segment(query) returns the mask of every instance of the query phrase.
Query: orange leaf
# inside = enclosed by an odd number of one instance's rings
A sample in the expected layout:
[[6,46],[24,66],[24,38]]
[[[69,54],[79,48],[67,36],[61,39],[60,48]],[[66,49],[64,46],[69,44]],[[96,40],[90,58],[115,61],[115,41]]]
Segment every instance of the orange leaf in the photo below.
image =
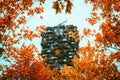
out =
[[43,19],[43,16],[40,16],[40,19]]
[[61,51],[58,49],[56,51],[55,49],[55,54],[58,55],[59,55]]

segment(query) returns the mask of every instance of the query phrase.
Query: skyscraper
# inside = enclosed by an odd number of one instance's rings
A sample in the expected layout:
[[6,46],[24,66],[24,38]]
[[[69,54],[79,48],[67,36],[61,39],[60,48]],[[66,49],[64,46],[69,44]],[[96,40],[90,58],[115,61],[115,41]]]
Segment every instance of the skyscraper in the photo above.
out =
[[69,66],[73,66],[72,60],[75,54],[76,55],[77,55],[76,52],[79,46],[79,36],[78,31],[76,26],[70,25],[64,26],[66,25],[57,25],[59,26],[51,27],[47,27],[46,31],[42,34],[41,33],[42,38],[41,47],[42,45],[42,50],[41,54],[42,58],[45,58],[45,63],[46,65],[50,64],[50,68],[52,69],[55,68],[59,68],[63,67],[64,63],[65,64]]

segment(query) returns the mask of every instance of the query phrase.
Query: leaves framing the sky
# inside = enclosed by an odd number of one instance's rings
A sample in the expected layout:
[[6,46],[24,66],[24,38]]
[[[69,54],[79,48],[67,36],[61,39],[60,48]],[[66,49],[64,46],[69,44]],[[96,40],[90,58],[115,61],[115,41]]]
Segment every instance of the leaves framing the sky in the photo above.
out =
[[[0,65],[0,69],[1,73],[0,80],[7,80],[5,79],[14,80],[66,80],[104,80],[102,79],[111,80],[120,80],[120,73],[116,64],[120,62],[120,1],[118,0],[85,0],[83,1],[87,3],[85,4],[91,4],[93,8],[91,12],[91,16],[86,20],[92,25],[95,25],[98,21],[103,20],[103,23],[100,24],[99,28],[101,31],[101,33],[96,30],[92,31],[91,28],[87,29],[87,28],[83,29],[83,34],[78,37],[75,36],[75,33],[72,33],[72,39],[76,37],[76,42],[85,38],[85,37],[89,37],[94,36],[95,38],[94,45],[90,45],[93,43],[89,40],[87,45],[83,47],[81,46],[75,53],[80,55],[80,58],[74,57],[73,61],[74,67],[71,67],[64,65],[64,67],[59,70],[60,69],[52,69],[54,70],[49,69],[49,65],[45,66],[44,59],[41,58],[41,56],[40,52],[37,47],[33,44],[27,45],[25,43],[26,40],[31,41],[34,39],[40,38],[42,33],[46,30],[46,28],[43,23],[43,25],[37,26],[35,32],[34,30],[30,30],[30,28],[25,26],[27,22],[28,17],[44,13],[44,10],[43,5],[45,4],[46,0],[0,0],[0,47],[0,60],[3,60],[11,65],[7,66],[5,65],[7,64]],[[52,5],[52,9],[54,9],[56,14],[61,13],[62,13],[64,10],[66,14],[72,14],[72,7],[74,6],[72,0],[55,0]],[[39,2],[39,6],[33,7],[33,6],[35,2]],[[59,49],[55,51],[56,55],[60,53]],[[106,51],[110,50],[109,55],[107,55]],[[115,52],[114,52],[108,48],[115,49]],[[38,18],[43,19],[44,16],[41,16]],[[99,9],[101,11],[99,15],[98,13]],[[20,46],[15,46],[18,45]]]

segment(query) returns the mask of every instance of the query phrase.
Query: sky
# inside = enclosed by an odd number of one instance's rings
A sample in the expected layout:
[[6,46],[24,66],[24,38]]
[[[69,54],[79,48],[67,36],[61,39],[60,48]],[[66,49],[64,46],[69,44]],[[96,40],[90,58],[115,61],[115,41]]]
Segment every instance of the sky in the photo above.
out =
[[[71,0],[73,4],[72,13],[70,14],[66,14],[65,11],[61,11],[63,12],[60,14],[55,14],[55,10],[53,8],[52,10],[53,1],[55,0],[46,0],[45,4],[43,5],[44,7],[44,13],[40,15],[44,16],[43,17],[43,19],[41,19],[40,20],[39,15],[32,16],[29,21],[30,22],[27,22],[26,26],[30,26],[30,27],[33,31],[33,26],[35,29],[35,26],[43,25],[52,27],[57,25],[65,21],[67,21],[67,22],[63,24],[65,25],[69,25],[71,24],[77,26],[79,33],[81,36],[83,28],[89,28],[98,29],[99,23],[94,26],[94,27],[89,24],[86,20],[86,19],[90,17],[91,9],[92,11],[92,6],[89,4],[87,4],[83,1],[85,0]],[[34,41],[33,39],[34,44],[39,47],[41,45],[39,44],[40,40],[39,39],[35,39]],[[81,42],[80,43],[81,46],[85,46],[86,45],[88,41],[86,39]],[[34,6],[38,6],[39,4],[40,3],[35,3]],[[89,38],[89,39],[93,41],[93,38]],[[39,49],[41,49],[40,47]]]
[[[92,11],[92,6],[89,4],[87,4],[83,1],[85,0],[71,0],[73,4],[72,13],[70,14],[66,14],[65,11],[61,11],[63,12],[60,14],[55,14],[55,10],[53,8],[52,10],[53,1],[56,1],[54,0],[46,0],[45,4],[43,5],[44,9],[44,13],[43,13],[39,15],[35,15],[30,17],[29,16],[27,20],[28,20],[26,24],[24,25],[25,27],[29,26],[31,30],[35,31],[36,29],[35,30],[36,26],[38,26],[43,25],[52,27],[57,25],[65,21],[68,21],[64,24],[67,25],[72,25],[70,24],[77,26],[80,36],[82,33],[83,28],[93,28],[98,29],[98,25],[99,26],[97,23],[94,27],[89,24],[86,20],[86,19],[90,17],[91,9]],[[36,38],[37,39],[33,39],[32,44],[33,42],[40,51],[41,49],[40,43],[41,39],[40,37],[40,39]],[[88,41],[85,39],[80,42],[80,46],[84,46],[86,45]],[[34,2],[36,3],[31,7],[35,7],[40,5],[39,4],[38,2]],[[24,41],[28,44],[32,42],[29,41]],[[44,16],[43,17],[43,19],[40,19],[40,15]],[[93,38],[90,38],[88,39],[93,41]]]
[[[53,8],[52,10],[53,1],[57,1],[55,0],[46,0],[45,4],[43,5],[44,7],[44,13],[40,14],[43,16],[43,19],[40,19],[40,15],[38,15],[32,16],[25,26],[31,26],[29,27],[33,30],[35,30],[35,27],[41,25],[49,26],[52,27],[57,25],[65,21],[67,21],[67,22],[63,24],[65,25],[69,25],[71,24],[77,26],[78,30],[80,35],[83,34],[82,32],[84,28],[96,29],[94,30],[99,31],[99,25],[100,25],[102,21],[100,22],[99,22],[93,26],[90,25],[90,24],[85,20],[91,16],[91,14],[90,16],[92,9],[92,5],[88,3],[87,5],[84,1],[85,0],[71,0],[73,4],[73,7],[71,12],[73,13],[69,14],[66,14],[65,11],[61,11],[63,12],[59,14],[55,14],[55,10]],[[94,39],[96,38],[92,37],[86,37],[88,38],[84,38],[82,41],[81,40],[79,45],[80,47],[82,46],[86,46],[88,42],[88,40],[92,42],[91,45],[94,45]],[[39,39],[35,39],[31,42],[34,43],[36,46],[36,48],[37,46],[40,51],[42,49],[40,45],[41,38]],[[38,6],[39,6],[39,3],[36,2],[33,6],[33,7]],[[115,50],[111,50],[114,51],[115,53]],[[97,11],[100,12],[100,11],[101,10]],[[120,63],[118,64],[116,65],[119,65]],[[120,71],[120,66],[119,69]]]
[[[30,22],[27,22],[26,26],[30,26],[30,27],[33,31],[33,26],[35,29],[35,26],[43,25],[53,27],[65,21],[67,21],[67,22],[63,24],[65,25],[69,25],[71,24],[77,26],[79,33],[81,36],[83,33],[83,29],[86,28],[94,29],[98,32],[100,32],[99,29],[99,25],[103,22],[101,21],[99,22],[93,26],[92,26],[85,20],[91,16],[90,13],[91,15],[92,8],[91,4],[87,4],[83,1],[85,0],[71,0],[73,4],[72,13],[70,14],[66,14],[64,11],[60,14],[55,14],[55,10],[53,9],[52,8],[53,3],[52,2],[56,0],[46,0],[45,4],[43,5],[44,7],[44,12],[45,13],[41,14],[43,17],[43,19],[40,19],[39,16],[41,15],[37,15],[32,17],[29,21]],[[94,45],[94,41],[95,37],[88,37],[84,38],[81,42],[80,40],[79,47],[86,46],[88,42],[88,39],[91,43],[91,45]],[[40,39],[35,39],[32,41],[41,52],[42,47],[40,45],[41,41],[41,37]],[[118,69],[120,70],[120,63],[117,63],[115,62],[118,67],[119,65]],[[109,50],[110,50],[114,52],[116,52],[116,50],[110,48]],[[38,6],[39,4],[40,3],[35,3],[36,4],[33,6]],[[110,52],[107,51],[106,52],[109,56]]]
[[[67,22],[63,24],[67,25],[71,25],[70,24],[74,25],[78,27],[79,34],[83,34],[82,33],[83,28],[89,28],[97,30],[100,28],[98,28],[100,23],[100,22],[96,24],[93,26],[90,25],[86,20],[86,19],[90,17],[90,14],[92,10],[92,6],[89,4],[87,4],[83,1],[85,0],[71,0],[73,3],[72,13],[70,14],[66,14],[63,10],[61,14],[55,14],[55,10],[53,9],[52,8],[52,4],[53,4],[52,2],[56,0],[46,0],[45,4],[43,5],[44,7],[44,13],[30,17],[29,21],[24,25],[26,26],[30,26],[31,31],[32,30],[35,30],[35,27],[41,25],[49,26],[52,27],[57,25],[65,21],[67,21]],[[87,45],[88,40],[92,41],[93,43],[94,38],[90,38],[92,37],[85,39],[81,41],[80,42],[80,46],[84,46]],[[40,43],[41,39],[36,38],[38,39],[33,39],[32,44],[33,42],[40,51],[41,49]],[[36,2],[33,6],[34,7],[39,5],[40,4]],[[40,19],[40,15],[44,16],[43,17],[43,19]],[[0,64],[5,63],[2,61],[0,61]],[[32,43],[28,41],[27,41],[26,43]]]
[[[83,28],[92,27],[86,20],[86,18],[90,17],[90,13],[92,9],[92,6],[89,4],[85,4],[84,0],[71,0],[73,4],[72,13],[70,14],[66,14],[65,11],[61,11],[63,12],[60,14],[55,14],[55,10],[53,8],[52,10],[53,1],[56,1],[54,0],[46,0],[45,4],[43,5],[44,9],[44,13],[41,14],[39,15],[35,15],[30,17],[28,17],[28,20],[26,24],[24,26],[26,27],[27,26],[31,27],[29,28],[34,31],[37,25],[38,26],[43,25],[52,27],[57,25],[65,21],[68,21],[64,24],[66,25],[70,25],[71,24],[77,26],[78,28],[79,33],[82,34],[82,32]],[[32,44],[33,42],[40,51],[41,49],[40,43],[41,39],[40,37],[40,39],[36,38],[37,39],[33,39]],[[87,40],[83,40],[83,42],[80,42],[80,45],[84,45],[87,44]],[[38,2],[34,2],[36,3],[31,7],[35,7],[40,5],[39,4]],[[2,59],[0,62],[0,64],[4,64],[5,63]],[[32,42],[29,41],[24,41],[28,44]],[[43,16],[43,19],[40,19],[40,16],[41,15]]]

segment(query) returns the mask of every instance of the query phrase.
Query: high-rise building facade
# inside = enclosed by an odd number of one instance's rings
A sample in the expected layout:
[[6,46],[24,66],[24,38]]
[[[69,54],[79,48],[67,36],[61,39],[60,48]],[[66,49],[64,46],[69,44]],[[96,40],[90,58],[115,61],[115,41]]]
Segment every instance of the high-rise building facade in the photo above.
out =
[[46,31],[42,34],[41,33],[42,38],[41,47],[42,45],[42,50],[41,54],[42,58],[45,58],[45,63],[46,65],[50,64],[50,67],[51,69],[55,68],[59,68],[63,67],[64,63],[65,64],[69,66],[73,66],[72,60],[75,54],[76,55],[77,55],[76,52],[79,46],[79,34],[76,26],[70,25],[64,26],[66,25],[57,25],[59,26],[51,27],[47,27]]

